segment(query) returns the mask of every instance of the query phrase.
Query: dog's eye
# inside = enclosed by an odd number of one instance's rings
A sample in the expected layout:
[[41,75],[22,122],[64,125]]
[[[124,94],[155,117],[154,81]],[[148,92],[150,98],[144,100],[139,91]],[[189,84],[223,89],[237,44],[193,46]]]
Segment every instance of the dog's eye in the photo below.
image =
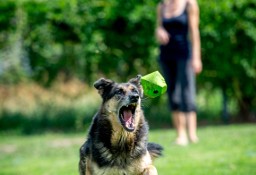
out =
[[132,88],[131,91],[135,93],[138,93],[138,90],[134,88]]
[[124,90],[122,89],[116,89],[116,92],[115,93],[119,95],[124,94]]

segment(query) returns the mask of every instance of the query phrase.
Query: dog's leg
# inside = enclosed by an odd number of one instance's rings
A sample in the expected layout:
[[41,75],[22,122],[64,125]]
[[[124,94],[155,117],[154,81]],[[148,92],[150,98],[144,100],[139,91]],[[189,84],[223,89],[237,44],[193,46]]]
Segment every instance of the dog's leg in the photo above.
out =
[[91,168],[91,161],[87,159],[86,164],[86,170],[85,175],[92,175]]
[[86,171],[86,157],[84,153],[83,146],[80,148],[80,156],[79,167],[79,171],[80,175],[85,175],[86,174],[85,169]]
[[87,173],[88,162],[87,161],[87,157],[85,153],[85,145],[82,145],[80,149],[80,154],[79,169],[79,174],[82,175],[89,175],[91,174]]
[[143,175],[158,175],[157,170],[155,167],[156,166],[151,165],[146,168],[144,170],[142,174]]
[[79,171],[80,175],[86,175],[85,169],[86,171],[86,164],[84,160],[80,160],[79,163]]
[[79,169],[80,175],[91,175],[92,174],[90,168],[90,162],[88,159],[84,161],[84,162],[80,160],[79,165]]

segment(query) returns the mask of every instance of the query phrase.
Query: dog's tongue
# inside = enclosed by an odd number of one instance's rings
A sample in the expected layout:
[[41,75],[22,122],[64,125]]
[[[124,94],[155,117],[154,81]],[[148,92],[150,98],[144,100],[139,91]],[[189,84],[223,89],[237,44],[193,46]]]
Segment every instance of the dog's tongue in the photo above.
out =
[[124,120],[126,124],[127,127],[132,128],[133,127],[132,116],[132,111],[127,109],[128,110],[124,110],[123,112]]
[[124,117],[124,121],[127,122],[131,122],[132,117],[132,113],[131,110],[124,110],[123,113]]

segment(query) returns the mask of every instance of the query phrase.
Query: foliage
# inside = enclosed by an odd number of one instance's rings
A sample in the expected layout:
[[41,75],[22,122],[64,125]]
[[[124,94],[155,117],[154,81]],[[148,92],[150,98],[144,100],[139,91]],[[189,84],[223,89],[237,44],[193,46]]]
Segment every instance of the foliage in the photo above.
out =
[[201,27],[202,47],[204,67],[205,71],[201,77],[201,82],[211,82],[212,86],[221,88],[230,98],[234,98],[238,101],[240,112],[240,116],[247,120],[251,112],[255,112],[256,106],[255,90],[256,86],[256,10],[255,12],[256,4],[254,0],[240,0],[238,1],[222,1],[218,2],[214,1],[200,1],[201,15]]
[[[101,76],[106,76],[118,80],[126,80],[132,75],[149,73],[154,70],[159,69],[157,61],[158,47],[155,41],[154,33],[156,12],[156,5],[160,0],[133,0],[128,2],[124,0],[99,0],[95,1],[81,0],[6,0],[0,2],[0,17],[0,83],[16,83],[29,78],[49,87],[60,74],[65,75],[66,81],[75,76],[89,84]],[[204,72],[199,76],[198,83],[202,89],[210,85],[213,89],[220,88],[231,98],[237,100],[241,115],[248,119],[251,113],[256,113],[256,98],[255,94],[256,82],[256,10],[256,4],[254,0],[224,1],[207,1],[199,0],[200,10],[200,26],[202,45],[202,54],[204,66]]]
[[[149,141],[161,144],[164,148],[163,156],[154,161],[160,175],[169,175],[170,173],[174,175],[203,175],[207,174],[216,175],[229,175],[256,174],[255,166],[256,162],[256,149],[255,145],[256,139],[256,134],[255,125],[230,125],[228,126],[215,126],[199,128],[198,133],[201,139],[199,143],[185,147],[179,147],[171,144],[172,139],[176,136],[174,130],[150,130]],[[0,147],[0,174],[6,175],[13,174],[54,175],[58,174],[67,175],[78,175],[79,148],[83,143],[85,139],[86,131],[82,133],[76,134],[63,134],[49,133],[38,135],[32,135],[28,136],[20,135],[14,135],[6,133],[0,133]]]
[[[17,1],[15,9],[6,7],[0,4],[0,8],[6,8],[8,12],[13,14],[8,16],[2,16],[5,22],[10,22],[13,18],[18,22],[14,26],[20,42],[20,50],[24,51],[31,69],[31,76],[36,80],[46,85],[52,82],[60,72],[64,73],[67,77],[77,76],[88,82],[95,78],[95,74],[101,73],[105,75],[109,75],[123,79],[127,76],[138,72],[142,74],[150,69],[150,62],[156,58],[151,56],[152,43],[154,43],[154,37],[151,37],[154,30],[154,13],[144,13],[148,11],[155,11],[155,4],[151,1],[130,1],[132,2],[110,0],[106,1],[87,1],[77,0],[69,1],[65,0],[49,1],[44,1],[26,0],[26,1]],[[13,1],[9,0],[4,4],[13,3]],[[9,32],[9,30],[4,28],[1,30]],[[22,58],[14,58],[18,60]],[[145,69],[140,69],[145,66]]]
[[[0,131],[16,131],[20,133],[27,134],[40,133],[46,131],[78,131],[85,130],[88,126],[99,107],[101,100],[97,90],[86,86],[79,80],[74,79],[64,83],[60,80],[56,81],[50,88],[46,88],[34,83],[20,83],[15,86],[10,85],[0,86]],[[167,96],[153,99],[143,98],[142,102],[142,106],[146,118],[153,129],[160,128],[167,128],[171,126],[170,113],[167,104]],[[205,91],[201,91],[198,97],[198,104],[199,108],[198,117],[198,121],[199,125],[204,124],[213,124],[220,123],[220,119],[219,114],[221,110],[219,101],[221,97],[219,91],[212,92],[211,96]]]
[[8,86],[0,87],[0,130],[18,131],[18,132],[26,134],[39,133],[47,130],[56,131],[77,131],[84,130],[90,123],[94,115],[99,108],[100,98],[96,91],[93,91],[79,81],[72,80],[72,82],[66,82],[65,84],[57,82],[54,83],[51,88],[45,88],[33,83],[25,83],[14,86],[16,87]]

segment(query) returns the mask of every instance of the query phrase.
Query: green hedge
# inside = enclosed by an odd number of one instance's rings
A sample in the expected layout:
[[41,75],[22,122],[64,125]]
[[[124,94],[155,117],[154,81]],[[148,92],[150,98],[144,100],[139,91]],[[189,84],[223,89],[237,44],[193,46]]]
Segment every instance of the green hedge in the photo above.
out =
[[221,88],[229,97],[237,100],[239,109],[239,115],[242,119],[249,120],[249,117],[254,115],[255,120],[256,104],[256,98],[255,94],[256,82],[256,8],[256,2],[252,0],[241,0],[235,1],[229,0],[227,1],[200,1],[201,17],[201,23],[200,27],[201,29],[202,47],[204,67],[204,71],[200,79],[200,83],[203,84],[210,82],[211,86]]
[[[27,79],[31,79],[49,87],[59,74],[64,74],[67,79],[75,76],[88,83],[92,82],[103,75],[118,80],[126,80],[137,73],[144,74],[148,73],[159,68],[157,63],[158,47],[154,36],[156,9],[157,0],[133,0],[129,1],[121,0],[99,0],[95,1],[73,0],[56,0],[52,1],[44,0],[6,0],[0,2],[0,58],[0,83],[15,83]],[[202,45],[202,56],[204,64],[204,70],[198,79],[199,88],[221,88],[229,97],[237,100],[241,115],[248,119],[251,113],[255,113],[256,105],[256,98],[255,94],[256,82],[256,7],[255,0],[234,0],[219,1],[211,0],[207,1],[199,0],[200,12],[200,26]]]

